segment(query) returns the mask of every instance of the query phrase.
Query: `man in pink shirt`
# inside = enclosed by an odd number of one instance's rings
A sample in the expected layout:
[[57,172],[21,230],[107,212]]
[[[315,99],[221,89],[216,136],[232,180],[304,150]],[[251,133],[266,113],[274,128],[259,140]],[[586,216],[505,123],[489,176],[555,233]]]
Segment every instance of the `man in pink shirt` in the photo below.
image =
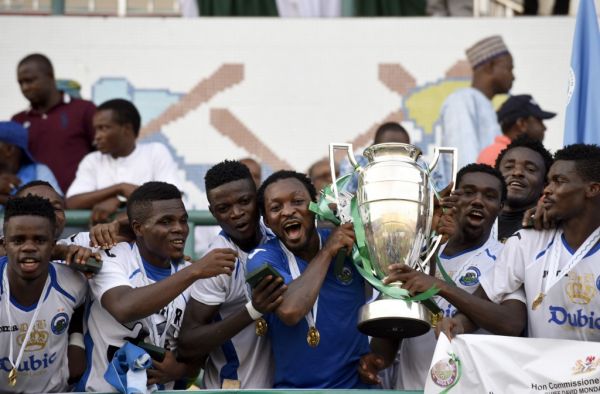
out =
[[494,142],[483,149],[480,153],[477,159],[477,163],[486,164],[494,166],[499,153],[506,148],[511,141],[524,134],[536,140],[543,141],[546,128],[542,120],[553,118],[556,114],[542,110],[530,95],[517,95],[509,97],[497,112],[498,120],[500,124],[503,134],[495,138]]

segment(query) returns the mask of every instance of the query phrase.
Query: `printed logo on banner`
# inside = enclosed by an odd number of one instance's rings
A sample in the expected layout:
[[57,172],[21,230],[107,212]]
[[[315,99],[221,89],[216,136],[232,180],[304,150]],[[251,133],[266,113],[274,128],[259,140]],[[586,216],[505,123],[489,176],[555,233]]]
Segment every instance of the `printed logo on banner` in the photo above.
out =
[[600,364],[600,358],[592,355],[588,355],[584,360],[577,360],[574,367],[572,369],[574,375],[586,373],[591,372],[596,370]]
[[438,361],[433,366],[430,373],[432,379],[435,384],[441,387],[447,387],[451,385],[456,381],[458,374],[458,370],[455,359],[450,358],[446,358]]

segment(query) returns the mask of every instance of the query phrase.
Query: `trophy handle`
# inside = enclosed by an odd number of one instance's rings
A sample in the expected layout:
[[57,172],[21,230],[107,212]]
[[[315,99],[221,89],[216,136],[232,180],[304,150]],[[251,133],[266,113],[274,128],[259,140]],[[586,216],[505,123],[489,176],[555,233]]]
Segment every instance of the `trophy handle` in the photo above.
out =
[[457,148],[449,147],[434,147],[433,157],[429,165],[429,171],[431,172],[437,165],[439,161],[440,155],[441,153],[445,153],[452,154],[452,176],[451,181],[452,179],[453,185],[452,190],[454,190],[456,181],[457,170],[458,163]]
[[339,205],[339,192],[337,186],[337,178],[335,168],[335,159],[334,154],[336,149],[345,149],[347,152],[347,156],[354,169],[360,168],[353,153],[353,148],[352,144],[348,143],[329,143],[329,153],[330,169],[332,180],[332,189],[336,201]]

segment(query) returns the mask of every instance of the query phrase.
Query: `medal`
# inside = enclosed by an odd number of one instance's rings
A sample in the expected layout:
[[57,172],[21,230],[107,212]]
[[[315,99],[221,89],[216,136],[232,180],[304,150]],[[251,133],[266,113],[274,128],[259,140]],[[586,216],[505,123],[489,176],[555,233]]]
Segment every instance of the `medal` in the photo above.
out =
[[307,335],[307,342],[310,347],[314,348],[318,346],[320,341],[320,334],[316,327],[312,326],[310,326]]
[[433,314],[432,312],[430,321],[432,327],[436,327],[440,322],[443,318],[443,312],[438,312],[440,313]]
[[545,296],[543,292],[540,292],[533,301],[532,306],[532,310],[536,310],[541,305],[543,301]]
[[17,372],[16,368],[13,367],[9,373],[8,376],[8,384],[13,387],[16,386],[17,380],[16,378]]
[[255,321],[255,331],[257,336],[261,336],[261,337],[266,335],[268,330],[268,325],[265,319],[261,317]]

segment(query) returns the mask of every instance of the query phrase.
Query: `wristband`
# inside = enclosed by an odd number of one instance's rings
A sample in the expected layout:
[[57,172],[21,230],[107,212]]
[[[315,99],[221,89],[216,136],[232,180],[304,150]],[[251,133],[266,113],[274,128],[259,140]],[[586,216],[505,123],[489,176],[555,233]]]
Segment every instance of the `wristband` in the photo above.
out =
[[255,309],[251,301],[250,301],[245,304],[246,309],[253,320],[256,320],[262,317],[263,315],[262,313]]
[[83,334],[78,332],[75,332],[69,335],[69,346],[76,346],[85,349],[84,338]]

